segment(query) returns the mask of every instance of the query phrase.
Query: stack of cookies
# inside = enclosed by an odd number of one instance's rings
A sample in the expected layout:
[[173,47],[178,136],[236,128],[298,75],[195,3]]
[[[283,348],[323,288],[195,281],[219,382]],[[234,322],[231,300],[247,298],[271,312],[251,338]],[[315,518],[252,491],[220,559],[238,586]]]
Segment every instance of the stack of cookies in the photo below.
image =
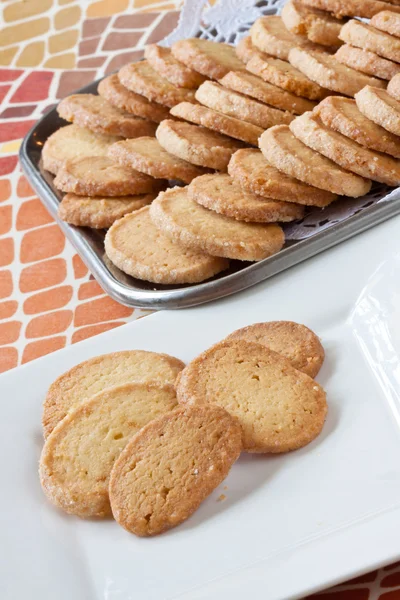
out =
[[40,479],[45,494],[54,505],[68,513],[84,518],[113,516],[123,528],[141,537],[161,533],[185,521],[226,477],[242,451],[258,453],[285,453],[305,446],[315,439],[322,430],[327,412],[326,393],[314,380],[324,360],[324,350],[317,336],[307,326],[281,321],[255,324],[236,331],[201,354],[186,366],[179,360],[168,355],[138,350],[118,352],[93,358],[76,366],[62,375],[51,385],[44,403],[43,424],[45,442],[40,461]]

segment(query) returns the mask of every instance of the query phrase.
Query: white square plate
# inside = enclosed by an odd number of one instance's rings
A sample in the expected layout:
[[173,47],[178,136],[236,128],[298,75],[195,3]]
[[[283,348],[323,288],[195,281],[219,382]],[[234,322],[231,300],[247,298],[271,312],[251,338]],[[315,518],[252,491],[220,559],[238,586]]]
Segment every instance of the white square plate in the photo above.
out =
[[[400,397],[400,244],[398,240],[399,217],[368,232],[239,295],[198,308],[174,312],[159,313],[52,354],[0,377],[1,418],[0,423],[0,462],[2,486],[0,496],[1,531],[0,596],[2,600],[167,600],[241,600],[246,596],[268,600],[297,598],[400,557]],[[233,330],[250,323],[277,319],[295,320],[307,324],[320,335],[326,350],[326,360],[317,380],[326,388],[329,406],[328,420],[320,437],[304,449],[282,456],[242,455],[227,479],[186,523],[165,534],[151,539],[139,539],[129,534],[112,521],[84,521],[60,513],[45,500],[38,481],[37,464],[42,445],[41,403],[51,381],[71,366],[94,355],[122,349],[138,348],[167,352],[186,361]],[[227,500],[217,501],[222,492]]]

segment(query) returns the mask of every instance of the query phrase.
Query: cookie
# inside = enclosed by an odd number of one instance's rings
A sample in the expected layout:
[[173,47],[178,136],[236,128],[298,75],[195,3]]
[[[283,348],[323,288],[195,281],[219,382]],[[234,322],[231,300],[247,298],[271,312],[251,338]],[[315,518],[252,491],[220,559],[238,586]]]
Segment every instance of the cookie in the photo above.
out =
[[236,46],[235,49],[236,54],[241,61],[246,64],[251,59],[254,54],[258,54],[264,57],[264,54],[257,48],[253,44],[251,40],[251,36],[249,35],[240,40]]
[[225,88],[216,82],[207,81],[202,84],[195,93],[196,100],[205,106],[226,115],[255,125],[264,129],[277,124],[284,123],[289,124],[293,118],[293,114],[273,108],[257,101]]
[[142,194],[160,190],[162,183],[149,176],[125,166],[118,165],[106,156],[94,156],[67,160],[64,163],[53,182],[56,188],[64,192],[69,192],[83,196],[103,196],[110,197]]
[[255,149],[243,149],[236,152],[232,157],[228,167],[228,172],[235,181],[244,189],[260,196],[283,201],[289,201],[302,205],[316,206],[323,207],[327,206],[338,198],[335,194],[306,184],[299,180],[289,176],[279,171],[273,166],[269,164],[261,152]]
[[81,128],[76,125],[68,125],[57,130],[48,138],[44,144],[42,151],[43,168],[56,175],[65,161],[71,159],[106,155],[109,147],[114,143],[120,139],[120,137],[97,134],[87,129]]
[[369,24],[381,31],[383,31],[397,37],[400,37],[400,15],[390,10],[385,10],[373,16]]
[[257,145],[259,136],[263,133],[263,129],[253,124],[225,115],[206,107],[186,102],[183,102],[176,106],[170,111],[172,115],[202,126],[217,132],[253,145]]
[[361,146],[347,137],[325,126],[319,118],[311,113],[305,113],[295,119],[290,126],[291,131],[296,137],[310,148],[318,152],[343,168],[367,179],[371,179],[392,186],[400,186],[400,161],[384,154],[378,153]]
[[342,42],[339,38],[339,34],[344,21],[336,18],[332,16],[327,12],[307,7],[297,0],[291,0],[282,7],[281,17],[284,24],[291,33],[306,37],[309,41],[329,47],[336,47],[340,46]]
[[400,65],[379,56],[373,52],[346,44],[336,51],[335,57],[339,62],[347,66],[363,73],[384,79],[389,80],[396,74],[400,72]]
[[119,79],[124,86],[130,90],[145,97],[149,100],[168,107],[172,107],[180,102],[187,100],[191,100],[195,97],[192,90],[177,87],[172,84],[166,79],[160,76],[150,65],[147,60],[125,65],[119,70],[118,75]]
[[239,142],[203,127],[182,121],[164,120],[159,126],[156,132],[157,139],[162,147],[168,152],[190,163],[219,170],[225,170],[233,153],[243,145]]
[[288,31],[281,17],[272,15],[257,18],[250,30],[252,44],[262,51],[271,56],[284,60],[288,60],[289,51],[294,47],[303,45],[308,42],[301,36],[297,36]]
[[368,76],[342,64],[333,56],[310,51],[300,48],[294,48],[290,53],[289,60],[292,65],[312,80],[325,88],[349,96],[353,96],[366,85],[373,85],[377,87],[385,87],[385,83],[381,80]]
[[400,101],[395,99],[384,90],[369,86],[365,86],[355,97],[358,109],[368,118],[388,131],[398,136],[400,135]]
[[105,389],[131,382],[169,384],[173,385],[178,374],[184,368],[184,363],[177,358],[164,354],[139,350],[130,350],[110,353],[95,357],[80,363],[58,377],[50,386],[44,401],[42,422],[44,435],[46,438],[58,423],[64,418],[69,411],[98,393]]
[[386,10],[390,10],[396,12],[400,12],[400,6],[398,7],[386,2],[378,0],[302,0],[302,3],[307,6],[327,11],[333,13],[335,17],[340,18],[348,16],[349,17],[359,17],[370,18],[381,11]]
[[201,354],[187,365],[182,372],[177,389],[178,402],[187,405],[197,405],[214,404],[225,408],[230,414],[238,419],[243,431],[243,447],[247,452],[279,453],[294,450],[306,445],[318,436],[322,429],[327,411],[326,396],[324,390],[310,377],[294,368],[287,359],[266,347],[260,344],[239,339],[219,342]]
[[155,44],[150,44],[145,47],[144,55],[151,67],[158,72],[160,76],[166,79],[175,86],[184,88],[195,89],[204,82],[206,78],[199,73],[185,66],[173,56],[170,48],[162,47]]
[[184,522],[228,475],[230,469],[239,456],[242,448],[242,434],[240,425],[228,412],[218,406],[186,406],[175,410],[146,425],[127,445],[115,463],[111,473],[109,490],[111,506],[115,520],[128,531],[138,536],[149,536],[161,533]]
[[191,38],[175,42],[172,46],[171,50],[176,59],[188,67],[209,78],[214,79],[220,79],[228,72],[232,70],[240,70],[244,68],[242,61],[236,56],[234,47],[224,43],[219,43],[198,38]]
[[72,122],[79,126],[100,134],[120,136],[128,138],[154,134],[156,126],[153,122],[136,117],[128,113],[120,111],[103,98],[92,94],[77,94],[66,97],[62,100],[57,107],[58,114],[67,121]]
[[191,251],[174,242],[157,229],[150,217],[149,208],[146,207],[114,223],[107,233],[105,239],[105,247],[106,253],[111,262],[128,275],[147,281],[160,284],[187,284],[200,282],[210,278],[229,267],[229,263],[226,259],[209,256],[203,252]]
[[144,137],[133,140],[125,140],[116,143],[111,146],[108,153],[109,157],[119,163],[135,169],[156,178],[180,180],[188,184],[192,179],[207,172],[202,168],[194,165],[171,154],[165,150],[155,138]]
[[112,105],[117,108],[144,119],[148,119],[155,122],[161,122],[164,118],[168,118],[169,112],[168,108],[159,104],[150,101],[146,98],[134,92],[129,90],[121,83],[117,74],[112,74],[100,81],[98,88],[98,93]]
[[355,100],[338,96],[328,98],[320,103],[314,112],[326,126],[350,138],[362,146],[400,158],[400,137],[393,135],[369,119],[358,110]]
[[260,148],[268,162],[287,175],[297,178],[304,182],[335,194],[357,197],[362,196],[369,192],[371,188],[371,182],[343,169],[330,160],[308,147],[295,137],[288,126],[280,125],[266,131],[260,138]]
[[321,100],[331,93],[319,85],[306,76],[299,70],[287,62],[270,57],[263,59],[255,55],[247,64],[247,70],[263,79],[263,80],[297,96],[305,97],[310,100]]
[[294,114],[301,114],[308,110],[312,110],[316,103],[307,99],[299,97],[265,81],[251,73],[231,71],[220,80],[221,85],[229,89],[251,97],[283,111],[287,111]]
[[390,96],[396,100],[400,101],[400,75],[396,75],[389,83],[388,86],[387,91]]
[[177,405],[174,386],[151,383],[127,383],[103,390],[68,413],[65,417],[53,430],[47,439],[41,455],[39,469],[41,484],[46,496],[54,505],[68,513],[85,518],[108,516],[111,512],[108,489],[109,477],[115,461],[131,437],[149,422],[170,411]]
[[311,330],[304,325],[289,321],[276,321],[268,322],[258,323],[236,330],[225,339],[228,340],[241,340],[258,343],[283,356],[289,361],[294,368],[304,373],[313,378],[317,375],[324,361],[325,353],[322,345],[317,335]]
[[343,26],[340,35],[341,40],[347,43],[360,48],[374,52],[379,55],[390,60],[400,62],[400,40],[371,26],[356,20],[351,20]]
[[280,226],[275,224],[243,223],[206,209],[190,199],[186,189],[176,187],[160,194],[149,208],[152,220],[158,228],[175,242],[191,249],[217,256],[241,260],[254,261],[261,260],[276,253],[284,246],[284,234]]

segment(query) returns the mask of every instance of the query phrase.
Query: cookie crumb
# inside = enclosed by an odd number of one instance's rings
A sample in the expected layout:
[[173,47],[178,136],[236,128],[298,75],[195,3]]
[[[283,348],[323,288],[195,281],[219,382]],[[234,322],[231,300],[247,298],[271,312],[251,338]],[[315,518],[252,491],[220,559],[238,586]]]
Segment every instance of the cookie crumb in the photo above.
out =
[[226,499],[226,495],[225,494],[221,494],[218,498],[217,501],[221,501],[221,502],[225,500]]

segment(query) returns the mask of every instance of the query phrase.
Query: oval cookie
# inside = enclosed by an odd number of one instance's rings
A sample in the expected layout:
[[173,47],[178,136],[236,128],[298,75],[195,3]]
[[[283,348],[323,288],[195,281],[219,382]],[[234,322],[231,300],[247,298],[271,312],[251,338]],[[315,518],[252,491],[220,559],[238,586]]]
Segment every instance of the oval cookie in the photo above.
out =
[[144,55],[152,68],[171,83],[178,87],[193,89],[197,88],[206,79],[203,75],[185,66],[173,56],[170,48],[162,47],[155,44],[150,44],[145,47]]
[[175,42],[172,46],[171,50],[176,59],[188,67],[207,77],[214,79],[220,79],[228,72],[232,70],[242,70],[244,66],[240,59],[236,56],[235,49],[230,45],[223,43],[218,43],[211,41],[198,38],[190,38]]
[[370,24],[377,29],[385,32],[397,37],[400,37],[400,15],[390,10],[386,10],[380,12],[372,17]]
[[241,61],[246,64],[251,58],[254,54],[258,54],[265,55],[259,49],[254,46],[251,40],[251,36],[249,35],[240,40],[237,44],[235,48],[236,54]]
[[386,59],[373,52],[360,48],[355,47],[345,43],[335,54],[335,58],[341,63],[347,66],[363,73],[384,79],[389,80],[398,73],[400,72],[400,65],[392,61]]
[[295,35],[288,30],[280,16],[272,15],[258,18],[252,26],[250,32],[252,43],[260,50],[270,55],[283,60],[288,60],[289,51],[294,47],[306,44],[308,42],[303,37]]
[[291,32],[306,37],[309,41],[329,47],[335,47],[340,46],[342,42],[339,38],[339,34],[344,21],[331,16],[329,13],[304,6],[302,3],[296,0],[291,0],[283,6],[281,14],[282,20],[287,29]]
[[395,135],[400,136],[400,101],[396,100],[386,91],[370,86],[365,86],[355,97],[358,109],[369,119]]
[[302,4],[333,13],[338,18],[345,16],[349,16],[370,18],[381,11],[386,10],[391,10],[396,12],[400,12],[400,8],[388,2],[377,0],[302,0]]
[[388,94],[394,98],[395,100],[400,101],[400,74],[394,76],[390,82],[389,82],[387,90]]
[[340,39],[349,44],[375,53],[390,60],[400,62],[400,39],[379,30],[358,20],[353,19],[346,23],[343,27],[340,34]]

